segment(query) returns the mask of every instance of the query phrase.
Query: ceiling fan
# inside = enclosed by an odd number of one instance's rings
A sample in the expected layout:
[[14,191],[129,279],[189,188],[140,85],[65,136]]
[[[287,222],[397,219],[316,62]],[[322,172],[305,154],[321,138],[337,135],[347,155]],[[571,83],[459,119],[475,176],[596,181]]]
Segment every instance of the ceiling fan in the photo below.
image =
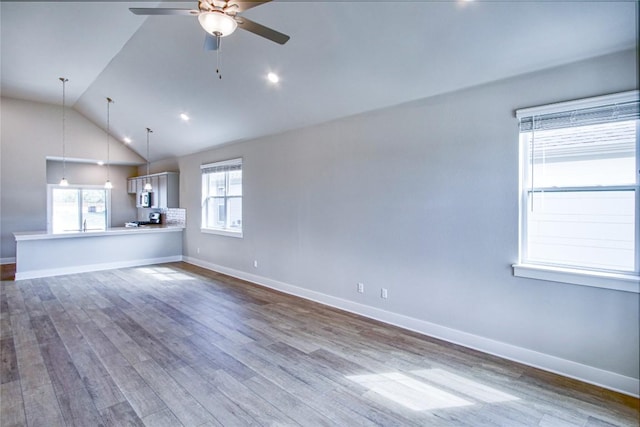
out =
[[250,20],[239,15],[244,11],[272,0],[198,0],[198,10],[192,9],[170,8],[129,8],[131,12],[137,15],[178,15],[197,16],[201,26],[207,33],[204,46],[205,50],[218,50],[221,37],[225,37],[233,33],[238,27],[277,43],[284,44],[289,40],[289,36]]

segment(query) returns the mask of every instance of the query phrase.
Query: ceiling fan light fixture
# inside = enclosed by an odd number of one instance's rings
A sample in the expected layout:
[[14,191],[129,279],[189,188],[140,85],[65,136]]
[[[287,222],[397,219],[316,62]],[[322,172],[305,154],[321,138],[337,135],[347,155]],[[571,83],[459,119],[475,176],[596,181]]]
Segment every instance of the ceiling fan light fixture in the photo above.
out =
[[234,18],[220,11],[211,11],[209,12],[202,12],[198,15],[198,19],[203,29],[208,33],[215,36],[224,37],[233,33],[237,27],[237,23]]

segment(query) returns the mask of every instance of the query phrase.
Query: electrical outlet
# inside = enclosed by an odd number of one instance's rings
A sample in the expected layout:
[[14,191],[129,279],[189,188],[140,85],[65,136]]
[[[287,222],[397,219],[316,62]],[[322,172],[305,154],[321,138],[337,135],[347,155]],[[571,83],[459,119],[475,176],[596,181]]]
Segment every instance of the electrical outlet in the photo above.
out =
[[359,282],[357,285],[357,292],[362,293],[364,293],[364,284]]
[[200,252],[200,248],[198,246],[197,250],[197,254],[201,253]]
[[388,292],[386,288],[382,288],[381,291],[381,298],[386,299],[388,298]]
[[258,261],[256,260],[254,260],[253,264],[254,268],[258,268]]

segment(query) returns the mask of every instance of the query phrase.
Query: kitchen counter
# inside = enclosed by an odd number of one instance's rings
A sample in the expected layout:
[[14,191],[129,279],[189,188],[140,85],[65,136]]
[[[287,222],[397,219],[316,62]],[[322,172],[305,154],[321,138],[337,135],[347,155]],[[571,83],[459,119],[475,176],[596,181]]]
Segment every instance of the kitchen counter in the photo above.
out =
[[149,225],[137,227],[115,227],[104,230],[93,230],[59,233],[49,233],[45,231],[15,232],[16,248],[16,280],[20,280],[68,274],[179,261],[182,261],[182,237],[184,225]]

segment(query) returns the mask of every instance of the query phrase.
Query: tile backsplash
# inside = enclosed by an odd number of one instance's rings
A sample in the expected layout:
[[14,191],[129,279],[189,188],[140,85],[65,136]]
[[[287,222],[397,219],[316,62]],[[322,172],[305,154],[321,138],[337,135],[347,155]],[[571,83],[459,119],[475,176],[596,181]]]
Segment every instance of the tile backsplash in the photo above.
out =
[[163,209],[162,213],[166,215],[166,219],[165,224],[170,225],[177,225],[186,226],[186,209],[176,208],[166,208],[168,209]]

